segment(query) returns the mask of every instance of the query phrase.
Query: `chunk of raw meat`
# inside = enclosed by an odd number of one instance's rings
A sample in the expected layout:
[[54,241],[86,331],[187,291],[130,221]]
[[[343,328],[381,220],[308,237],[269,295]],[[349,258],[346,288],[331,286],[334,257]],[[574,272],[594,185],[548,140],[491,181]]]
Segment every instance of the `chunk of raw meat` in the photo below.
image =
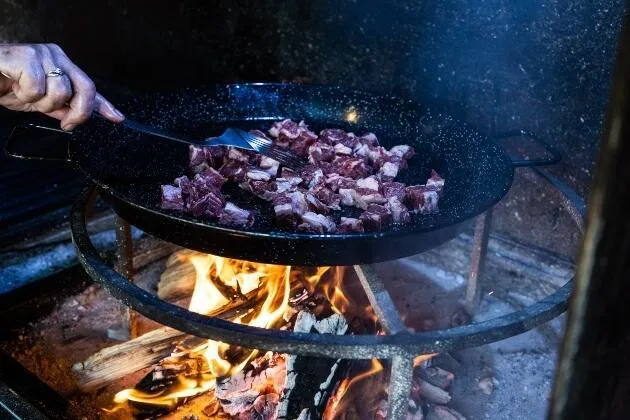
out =
[[241,227],[249,227],[254,223],[254,219],[250,211],[241,208],[230,202],[227,202],[222,212],[219,217],[219,223],[227,225]]
[[366,144],[362,143],[358,143],[354,148],[353,153],[354,156],[363,158],[364,159],[369,159],[370,151],[370,146]]
[[338,231],[342,233],[357,232],[361,233],[364,232],[364,229],[362,221],[360,219],[352,218],[341,217],[340,223],[338,226]]
[[383,163],[379,170],[379,175],[381,179],[385,181],[389,181],[393,180],[397,176],[400,169],[400,162],[394,162],[388,161]]
[[302,215],[302,223],[298,227],[299,231],[300,230],[316,233],[328,233],[333,232],[337,229],[334,221],[326,216],[312,212],[307,212]]
[[325,129],[320,132],[319,140],[323,142],[334,146],[339,143],[346,138],[346,131],[339,129]]
[[278,171],[281,163],[276,160],[266,156],[261,156],[261,160],[259,164],[260,169],[268,173],[271,177],[275,177],[278,175]]
[[161,208],[165,209],[178,210],[184,210],[184,202],[182,196],[182,192],[181,188],[175,186],[169,185],[161,185],[162,193]]
[[307,186],[311,185],[314,179],[316,179],[315,185],[320,182],[320,178],[323,174],[323,170],[317,165],[309,164],[304,167],[301,171],[299,177],[303,179],[304,184]]
[[305,195],[306,200],[309,206],[309,209],[313,212],[325,214],[328,214],[330,210],[328,206],[321,201],[311,192],[307,192]]
[[405,184],[398,182],[382,182],[382,189],[384,197],[388,199],[392,197],[396,197],[400,202],[405,202],[406,194],[406,188]]
[[337,173],[330,173],[326,178],[325,183],[333,192],[337,192],[341,188],[348,189],[352,189],[356,188],[356,181],[351,178],[341,176]]
[[316,186],[323,185],[325,182],[325,177],[323,172],[320,168],[312,173],[312,176],[308,184],[308,188],[311,189],[315,188]]
[[350,189],[340,188],[338,192],[340,196],[340,201],[342,205],[347,206],[355,206],[355,191],[354,189]]
[[217,217],[220,215],[225,203],[223,198],[220,193],[211,191],[197,199],[193,200],[188,203],[188,209],[193,216],[198,217],[204,215],[204,216]]
[[374,232],[381,231],[389,227],[392,222],[392,215],[387,207],[376,204],[370,204],[366,210],[360,215],[360,219],[362,222],[365,230]]
[[392,147],[389,152],[392,155],[394,155],[406,160],[410,159],[415,155],[415,151],[414,148],[408,145],[398,145],[393,147]]
[[409,211],[406,207],[398,198],[394,196],[389,198],[386,206],[392,215],[392,219],[394,223],[403,224],[407,224],[411,222],[411,217]]
[[359,188],[353,190],[354,204],[357,207],[366,210],[370,204],[383,204],[387,202],[387,200],[380,192],[369,189]]
[[370,147],[368,153],[368,157],[369,161],[373,167],[377,168],[381,168],[385,162],[390,161],[391,157],[390,153],[383,147],[378,146],[376,147]]
[[377,137],[374,133],[369,133],[362,135],[359,139],[359,141],[372,147],[380,146]]
[[277,138],[281,136],[288,139],[294,139],[298,137],[300,133],[299,129],[298,124],[289,119],[284,120],[279,122],[275,122],[269,131],[270,135]]
[[367,189],[379,192],[380,188],[380,184],[378,180],[374,176],[370,176],[370,177],[358,179],[356,182],[356,187],[360,189]]
[[202,164],[206,162],[207,158],[206,148],[196,146],[192,145],[189,145],[189,163],[190,167],[194,167]]
[[341,157],[336,159],[333,163],[334,169],[339,175],[355,179],[359,178],[363,178],[368,176],[372,174],[372,169],[367,166],[362,158],[350,157]]
[[262,170],[256,169],[251,169],[247,172],[246,176],[248,179],[256,181],[268,181],[271,179],[271,175],[268,173]]
[[175,186],[182,188],[185,185],[190,183],[191,182],[189,178],[185,175],[177,178],[176,178],[174,182]]
[[218,171],[213,168],[209,168],[209,169],[201,173],[195,175],[194,182],[202,184],[210,185],[218,189],[222,189],[221,188],[227,180],[224,176],[221,175]]
[[406,188],[407,196],[407,203],[413,212],[424,214],[432,213],[438,211],[438,198],[439,200],[438,192],[432,187],[428,187],[424,185],[418,185],[416,186],[411,186]]
[[333,149],[335,154],[340,155],[350,156],[352,154],[353,150],[349,147],[346,146],[341,143],[337,143],[334,147]]
[[324,185],[319,185],[314,188],[311,191],[319,201],[326,205],[329,209],[336,210],[340,210],[340,198],[339,194],[334,193],[332,190]]
[[245,180],[248,167],[248,164],[240,161],[231,161],[231,160],[224,163],[222,167],[219,170],[220,174],[226,178],[232,181],[240,183]]
[[258,197],[265,200],[270,201],[278,194],[277,181],[250,180],[248,180],[245,182],[240,184],[240,187],[252,193]]
[[336,149],[329,145],[325,143],[319,142],[315,142],[310,146],[308,150],[309,162],[316,165],[321,162],[329,162],[333,160],[335,156]]
[[227,159],[235,161],[237,161],[245,163],[249,163],[250,157],[249,155],[242,150],[234,148],[230,148],[227,157]]
[[297,154],[300,156],[307,157],[310,146],[314,144],[318,136],[306,129],[304,129],[294,141],[290,144],[290,148]]
[[427,187],[434,188],[440,193],[443,189],[445,182],[435,170],[431,170],[431,176],[428,181],[427,179],[426,185]]
[[273,199],[274,210],[277,222],[283,226],[290,227],[296,226],[302,215],[308,211],[308,204],[304,194],[299,191],[279,194],[275,197]]

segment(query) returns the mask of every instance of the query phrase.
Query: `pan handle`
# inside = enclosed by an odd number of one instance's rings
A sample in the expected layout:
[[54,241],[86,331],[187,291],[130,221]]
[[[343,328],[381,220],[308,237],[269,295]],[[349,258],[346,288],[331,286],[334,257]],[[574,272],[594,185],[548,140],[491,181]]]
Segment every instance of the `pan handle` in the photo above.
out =
[[513,167],[525,167],[546,166],[559,163],[561,159],[560,153],[551,145],[547,142],[539,138],[534,133],[524,130],[514,130],[512,131],[502,133],[495,136],[496,140],[501,140],[516,137],[528,138],[542,146],[550,157],[546,158],[530,159],[522,159],[512,160]]
[[[36,123],[23,122],[16,125],[11,132],[5,144],[4,149],[5,155],[11,158],[26,160],[71,162],[68,151],[68,141],[71,133],[57,128],[53,128]],[[32,153],[35,149],[37,154]]]

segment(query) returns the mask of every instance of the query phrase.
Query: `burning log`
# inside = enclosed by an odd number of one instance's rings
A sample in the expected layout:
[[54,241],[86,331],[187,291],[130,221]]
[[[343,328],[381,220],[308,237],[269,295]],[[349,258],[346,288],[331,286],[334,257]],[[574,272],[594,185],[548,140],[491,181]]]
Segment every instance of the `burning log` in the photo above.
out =
[[[321,418],[327,400],[330,395],[338,377],[338,372],[342,360],[333,360],[303,356],[289,355],[287,359],[287,384],[286,389],[278,409],[278,420],[299,418],[303,420]],[[347,321],[340,315],[335,313],[328,317],[318,321],[312,313],[302,310],[297,317],[294,328],[294,332],[317,332],[321,334],[331,334],[344,335],[348,329]]]
[[[83,362],[76,363],[72,369],[75,375],[79,389],[85,392],[91,392],[137,371],[150,366],[170,355],[173,348],[173,343],[185,339],[194,341],[194,337],[168,327],[162,327],[129,341],[103,349]],[[233,319],[262,302],[264,298],[255,290],[245,295],[241,298],[229,301],[226,305],[207,315],[226,319]],[[205,340],[196,339],[198,343]]]
[[273,418],[282,393],[286,385],[286,364],[284,355],[268,353],[252,362],[252,369],[242,370],[235,375],[218,381],[215,394],[224,412],[232,416],[239,415],[245,418],[259,418],[268,419]]
[[180,258],[172,258],[175,256],[182,255],[181,251],[170,257],[167,261],[165,270],[161,275],[158,285],[157,294],[160,298],[167,301],[171,301],[190,296],[194,287],[196,276],[196,272],[194,266],[188,262]]
[[[251,367],[218,382],[215,394],[222,408],[228,414],[241,416],[238,418],[288,419],[299,418],[303,420],[320,418],[327,399],[335,384],[341,360],[336,360],[290,355],[267,354],[251,362]],[[344,334],[349,326],[343,316],[335,313],[325,319],[317,320],[311,312],[302,309],[297,315],[293,329],[296,332],[307,332],[335,334]]]
[[428,367],[424,368],[415,369],[420,378],[437,387],[444,389],[448,388],[452,383],[455,377],[453,373],[445,370],[438,367]]
[[451,399],[450,393],[420,378],[414,378],[412,388],[411,395],[414,400],[422,399],[429,403],[442,404],[447,404]]

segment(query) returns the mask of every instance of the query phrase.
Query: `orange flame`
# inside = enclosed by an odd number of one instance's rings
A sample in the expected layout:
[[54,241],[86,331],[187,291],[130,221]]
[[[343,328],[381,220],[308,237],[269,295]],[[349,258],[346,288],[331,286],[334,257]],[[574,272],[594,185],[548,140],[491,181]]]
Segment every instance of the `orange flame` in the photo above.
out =
[[344,397],[353,393],[353,388],[360,382],[383,371],[383,365],[376,359],[372,359],[371,366],[368,370],[357,375],[352,378],[346,378],[341,382],[333,395],[332,395],[327,403],[322,419],[325,420],[334,420],[338,415],[344,411],[344,407],[347,403]]
[[[189,307],[190,311],[207,314],[227,304],[232,296],[226,296],[224,291],[232,289],[235,294],[245,294],[257,289],[264,300],[257,308],[231,321],[262,328],[276,328],[289,307],[289,302],[292,278],[299,277],[313,289],[328,269],[327,267],[318,268],[314,274],[308,275],[297,270],[292,270],[290,266],[280,266],[235,260],[211,255],[184,252],[178,256],[186,259],[194,266],[196,273],[196,280]],[[248,350],[240,353],[238,360],[228,360],[229,345],[218,341],[209,340],[202,345],[186,351],[186,357],[201,358],[207,363],[207,368],[193,379],[182,376],[178,378],[179,383],[169,388],[168,392],[151,394],[134,389],[126,389],[116,394],[113,400],[117,405],[111,412],[122,408],[129,401],[174,408],[181,399],[198,395],[214,388],[217,378],[236,374],[246,366],[248,362],[258,354],[258,350]]]
[[434,354],[425,354],[416,356],[413,361],[413,366],[416,367],[423,365],[426,362],[430,360],[438,354],[436,353],[432,353]]

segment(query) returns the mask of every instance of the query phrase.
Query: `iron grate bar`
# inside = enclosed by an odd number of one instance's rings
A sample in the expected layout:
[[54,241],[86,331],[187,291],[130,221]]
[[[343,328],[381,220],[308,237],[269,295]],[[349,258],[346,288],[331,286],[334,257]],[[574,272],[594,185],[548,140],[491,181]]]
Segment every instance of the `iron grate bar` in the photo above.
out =
[[367,296],[369,301],[386,332],[390,334],[394,334],[407,331],[407,329],[402,320],[399,313],[394,304],[389,293],[373,268],[367,265],[354,265],[354,269]]

